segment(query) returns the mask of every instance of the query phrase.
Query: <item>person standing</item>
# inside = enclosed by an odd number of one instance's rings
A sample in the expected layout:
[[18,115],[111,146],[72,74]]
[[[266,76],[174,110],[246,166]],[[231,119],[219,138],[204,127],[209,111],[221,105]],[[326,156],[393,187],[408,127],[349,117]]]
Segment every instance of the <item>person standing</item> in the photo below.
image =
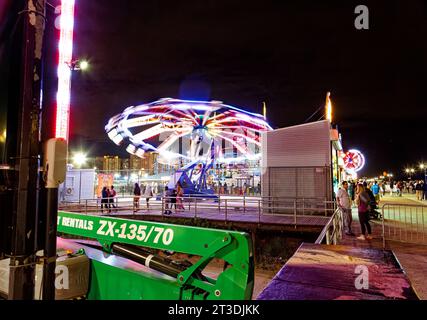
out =
[[152,189],[151,185],[147,184],[147,186],[145,188],[144,195],[146,199],[147,210],[149,210],[149,201],[150,199],[153,195]]
[[[170,208],[171,210],[173,206],[175,209],[175,213],[177,209],[177,204],[176,206],[177,200],[177,192],[174,188],[171,193],[170,200],[171,205]],[[170,213],[172,213],[171,211]]]
[[116,208],[118,207],[114,204],[116,195],[117,194],[114,188],[114,186],[111,186],[111,189],[109,191],[109,208],[110,208],[109,212],[111,212],[111,208]]
[[423,186],[421,182],[422,181],[417,181],[415,187],[416,192],[416,196],[417,200],[422,200],[423,198]]
[[422,200],[427,200],[427,185],[426,181],[423,181],[423,193]]
[[106,210],[108,207],[108,196],[109,198],[107,187],[104,186],[101,193],[101,213],[103,213],[105,207]]
[[141,195],[141,189],[137,182],[135,184],[133,194],[134,194],[133,203],[133,209],[134,213],[138,211],[139,209],[139,202]]
[[178,183],[177,186],[177,209],[181,210],[185,210],[183,202],[184,191],[180,183]]
[[[361,228],[361,235],[357,239],[361,240],[372,239],[371,233],[372,233],[370,224],[369,223],[369,217],[370,205],[369,207],[370,200],[369,196],[364,187],[363,184],[358,184],[357,189],[356,199],[356,203],[358,207],[358,215]],[[367,236],[366,234],[367,231]]]
[[353,181],[350,181],[349,185],[348,186],[348,191],[351,202],[352,203],[350,203],[352,207],[353,202],[354,204],[355,194],[355,185]]
[[171,201],[171,191],[170,191],[168,186],[165,186],[164,191],[164,201],[165,209],[164,213],[165,215],[169,215],[173,212],[169,209],[169,204]]
[[341,210],[343,215],[343,219],[345,234],[350,236],[354,236],[354,234],[351,229],[352,219],[351,202],[350,197],[348,191],[349,186],[347,181],[343,181],[342,186],[343,187],[338,190],[336,197],[337,197],[337,204],[338,206]]

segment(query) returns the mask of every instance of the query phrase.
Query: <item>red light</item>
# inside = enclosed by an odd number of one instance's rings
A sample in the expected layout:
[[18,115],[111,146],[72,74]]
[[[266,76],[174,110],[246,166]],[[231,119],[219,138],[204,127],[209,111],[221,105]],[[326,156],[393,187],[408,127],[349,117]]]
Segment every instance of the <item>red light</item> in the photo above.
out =
[[56,120],[56,129],[55,138],[62,138],[68,141],[69,129],[70,101],[71,83],[71,67],[73,47],[74,10],[75,0],[62,0],[61,9],[60,34],[59,47],[58,79],[57,105]]

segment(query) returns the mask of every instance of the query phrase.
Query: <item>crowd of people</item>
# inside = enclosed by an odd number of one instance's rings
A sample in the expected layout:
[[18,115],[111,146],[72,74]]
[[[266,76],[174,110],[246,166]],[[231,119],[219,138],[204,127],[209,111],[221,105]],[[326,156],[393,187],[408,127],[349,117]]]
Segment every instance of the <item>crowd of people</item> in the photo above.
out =
[[210,186],[215,192],[216,194],[223,195],[241,195],[239,196],[248,195],[260,195],[261,193],[261,184],[260,182],[256,185],[253,186],[249,185],[245,182],[241,185],[236,185],[232,182],[230,185],[226,182],[222,183],[220,182],[218,183],[214,183]]
[[427,200],[427,185],[424,181],[420,180],[410,181],[391,181],[387,183],[384,183],[384,189],[381,191],[384,196],[387,192],[392,196],[396,195],[397,196],[401,196],[406,193],[407,194],[415,194],[417,199],[421,201],[423,200]]
[[[168,215],[172,214],[173,207],[176,211],[185,210],[183,202],[184,190],[179,182],[174,189],[170,188],[167,186],[164,187],[163,197],[164,201],[165,210],[164,214]],[[140,209],[140,199],[143,195],[146,201],[147,210],[149,210],[149,202],[154,194],[151,185],[142,186],[143,190],[138,183],[135,183],[134,187],[133,196],[134,194],[133,203],[133,211],[136,212]]]

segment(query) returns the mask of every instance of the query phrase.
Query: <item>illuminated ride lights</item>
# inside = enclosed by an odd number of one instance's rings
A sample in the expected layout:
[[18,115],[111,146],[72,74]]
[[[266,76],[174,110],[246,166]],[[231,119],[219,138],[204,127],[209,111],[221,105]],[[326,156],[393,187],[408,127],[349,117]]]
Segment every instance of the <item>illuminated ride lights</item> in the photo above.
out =
[[69,129],[70,101],[71,83],[71,75],[72,71],[70,66],[72,62],[73,48],[74,9],[75,0],[62,0],[61,5],[60,28],[59,51],[58,74],[57,110],[56,111],[56,124],[55,137],[64,139],[68,141]]
[[[226,162],[230,158],[255,160],[260,158],[260,132],[272,130],[262,115],[252,113],[215,101],[210,102],[182,100],[169,98],[165,98],[151,103],[127,108],[124,112],[111,118],[105,128],[110,139],[117,145],[124,145],[129,153],[142,157],[146,151],[158,152],[163,160],[159,159],[160,162],[169,163],[177,159],[184,159],[190,162],[198,161],[207,162],[211,159]],[[226,142],[234,150],[232,155],[225,153],[223,147]]]
[[348,151],[343,155],[343,157],[344,167],[347,172],[352,173],[356,173],[358,172],[364,167],[365,163],[365,159],[363,155],[360,151],[353,149]]

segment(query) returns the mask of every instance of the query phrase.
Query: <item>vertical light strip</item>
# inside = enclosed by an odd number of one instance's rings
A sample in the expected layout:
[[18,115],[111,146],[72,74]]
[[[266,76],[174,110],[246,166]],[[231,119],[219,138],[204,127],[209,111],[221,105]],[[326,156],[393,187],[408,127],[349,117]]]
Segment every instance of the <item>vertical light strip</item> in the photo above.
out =
[[62,138],[68,141],[69,129],[70,101],[71,83],[71,67],[73,51],[73,39],[74,17],[74,10],[75,0],[62,0],[61,8],[60,29],[59,52],[58,75],[57,109],[56,118],[56,129],[55,138]]
[[329,92],[327,93],[326,104],[326,119],[332,122],[332,105],[330,97],[331,93]]

